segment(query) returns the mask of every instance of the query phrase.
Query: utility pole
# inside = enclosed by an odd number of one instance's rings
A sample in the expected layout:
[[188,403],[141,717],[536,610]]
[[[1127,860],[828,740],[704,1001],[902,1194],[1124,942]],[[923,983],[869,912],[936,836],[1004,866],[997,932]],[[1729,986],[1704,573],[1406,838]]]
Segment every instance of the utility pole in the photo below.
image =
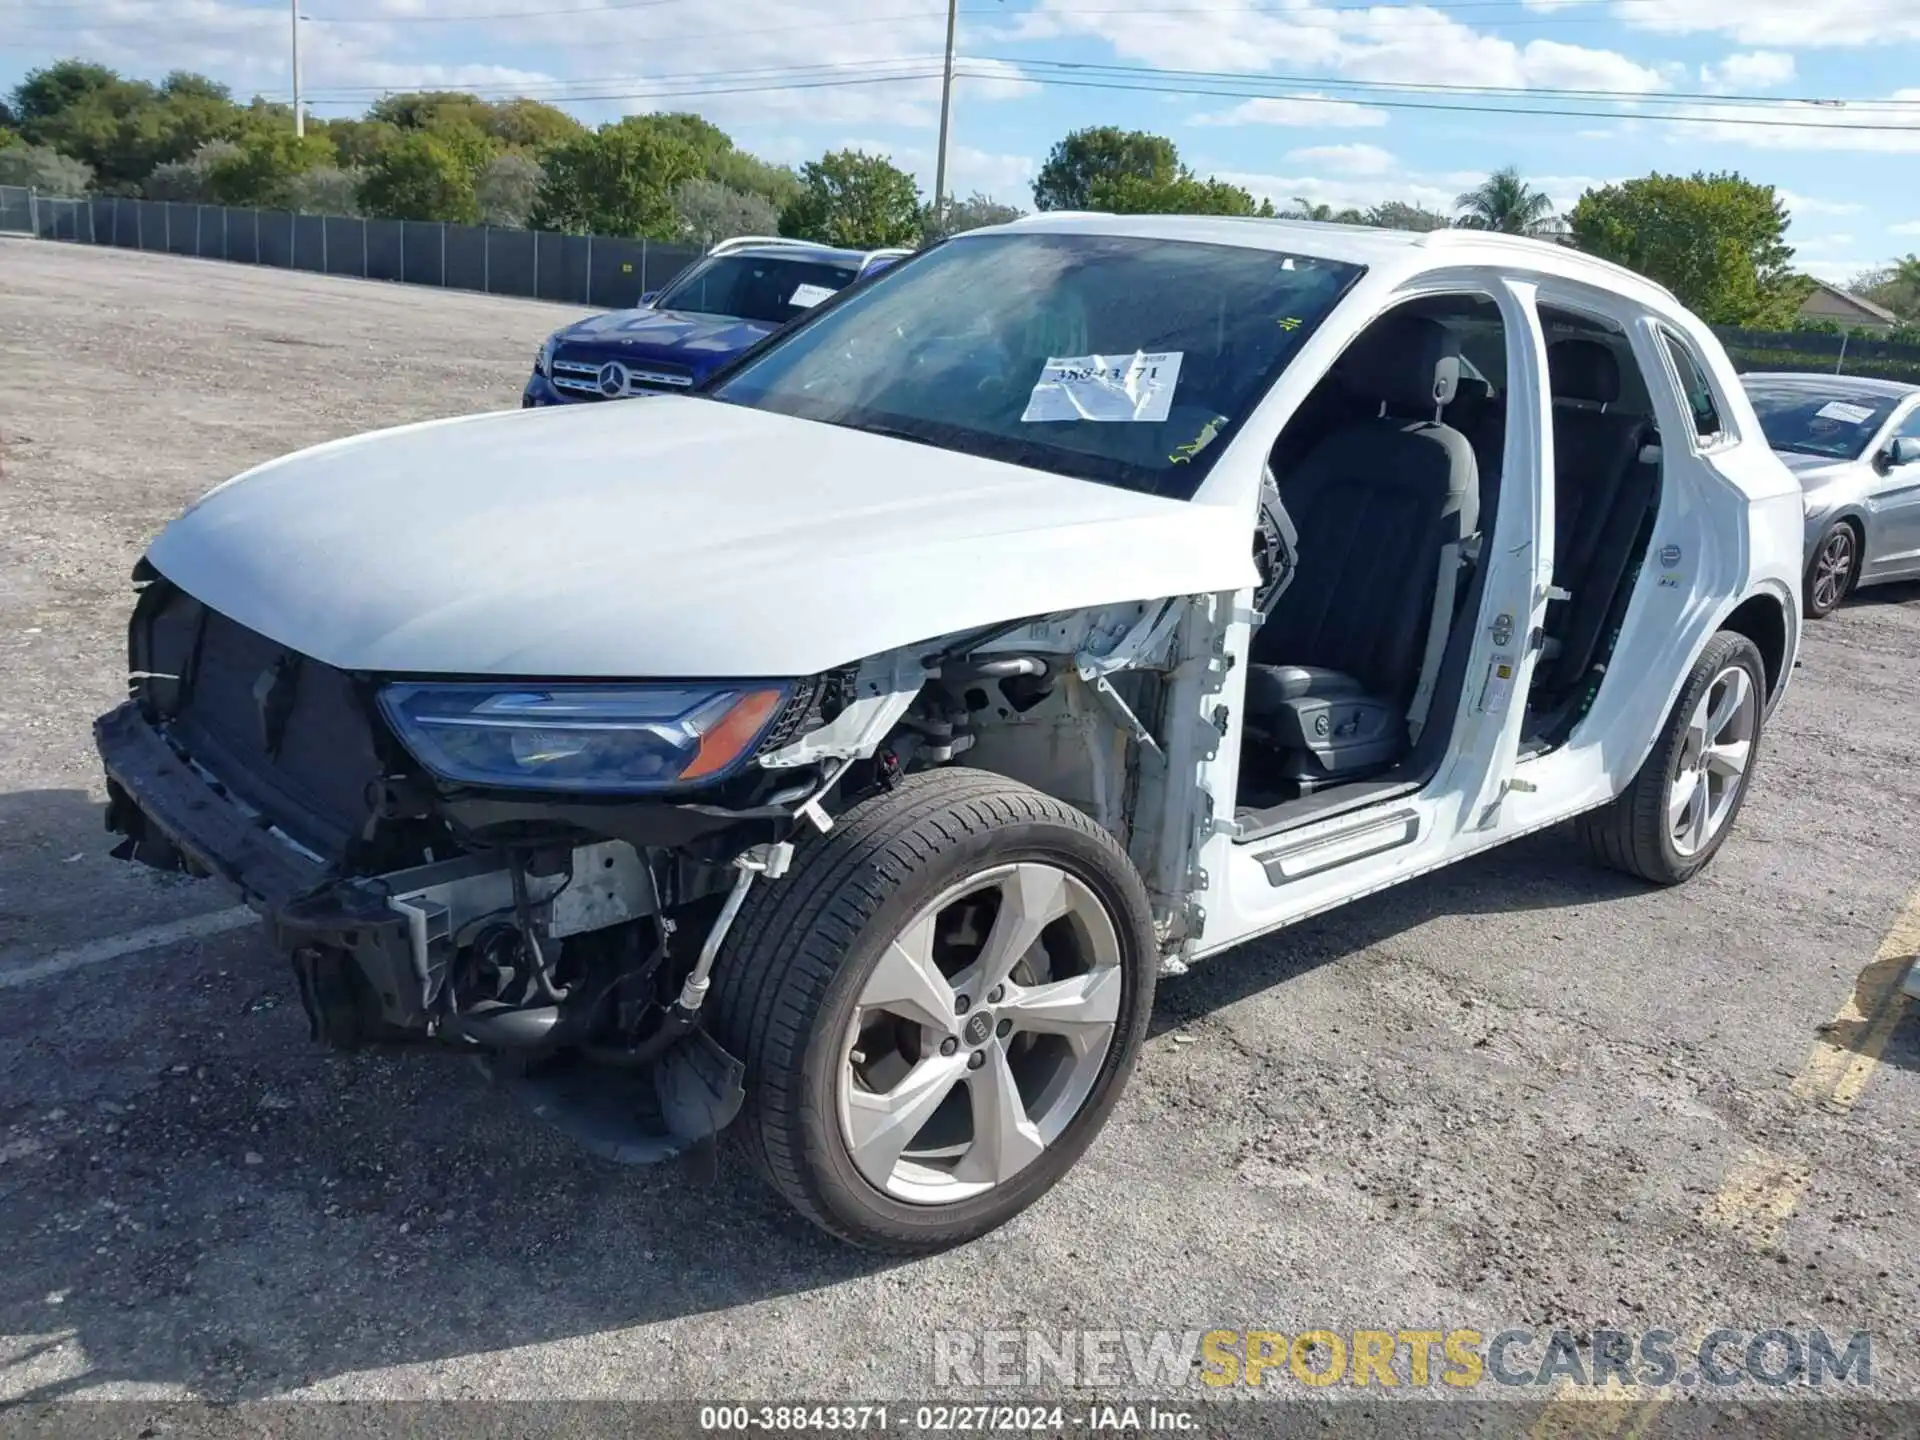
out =
[[294,128],[296,137],[304,137],[304,118],[302,109],[299,44],[299,27],[298,0],[289,0],[290,8],[291,43],[291,74],[293,98]]
[[944,219],[946,181],[955,57],[955,42],[957,19],[957,0],[948,0],[948,6],[942,96],[936,168],[936,181],[932,210],[937,224]]

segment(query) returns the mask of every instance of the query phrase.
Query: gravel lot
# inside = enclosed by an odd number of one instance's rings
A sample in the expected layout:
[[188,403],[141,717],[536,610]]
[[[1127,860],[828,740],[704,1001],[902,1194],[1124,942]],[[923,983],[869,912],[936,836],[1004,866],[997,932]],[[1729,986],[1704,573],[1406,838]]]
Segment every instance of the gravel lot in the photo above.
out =
[[[547,305],[23,241],[0,241],[0,1176],[0,1401],[68,1397],[904,1397],[930,1393],[935,1329],[1540,1327],[1872,1331],[1878,1392],[1920,1399],[1920,1034],[1911,1014],[1821,1029],[1896,966],[1874,960],[1920,875],[1920,589],[1878,590],[1812,630],[1738,830],[1707,875],[1663,894],[1588,867],[1566,833],[1546,834],[1350,907],[1163,985],[1157,1031],[1112,1126],[1078,1169],[1036,1210],[969,1250],[906,1264],[877,1262],[823,1240],[734,1164],[712,1185],[672,1169],[625,1171],[589,1160],[509,1111],[457,1060],[339,1057],[309,1046],[291,981],[249,929],[166,945],[23,984],[8,981],[83,944],[231,905],[211,884],[155,876],[108,858],[88,722],[121,696],[128,572],[152,533],[210,484],[277,452],[378,425],[515,404],[534,346],[574,312]],[[1823,1032],[1866,1083],[1849,1105],[1794,1093]],[[396,494],[392,523],[431,526]]]

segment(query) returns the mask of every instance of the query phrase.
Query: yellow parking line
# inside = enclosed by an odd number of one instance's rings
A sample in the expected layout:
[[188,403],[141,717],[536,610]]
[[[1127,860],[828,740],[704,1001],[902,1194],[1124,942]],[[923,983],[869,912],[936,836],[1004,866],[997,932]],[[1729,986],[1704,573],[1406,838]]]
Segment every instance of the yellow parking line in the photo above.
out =
[[1915,890],[1882,940],[1871,963],[1858,975],[1852,992],[1833,1019],[1822,1027],[1822,1034],[1789,1088],[1794,1097],[1844,1110],[1855,1104],[1872,1076],[1887,1043],[1908,1008],[1900,983],[1920,948],[1920,889]]
[[1699,1217],[1703,1223],[1739,1235],[1759,1249],[1773,1249],[1811,1175],[1810,1167],[1801,1162],[1772,1155],[1755,1147],[1744,1147],[1729,1168],[1717,1192],[1702,1207]]

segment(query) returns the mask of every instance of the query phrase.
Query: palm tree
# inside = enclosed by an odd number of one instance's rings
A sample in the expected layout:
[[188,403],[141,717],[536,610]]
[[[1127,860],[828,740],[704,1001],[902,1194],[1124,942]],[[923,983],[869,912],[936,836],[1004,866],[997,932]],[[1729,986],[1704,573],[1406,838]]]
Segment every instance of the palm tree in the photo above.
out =
[[1479,186],[1458,196],[1455,205],[1461,213],[1457,222],[1461,227],[1537,237],[1557,235],[1564,230],[1563,220],[1554,212],[1552,201],[1544,192],[1534,189],[1521,177],[1516,167],[1509,166],[1493,173]]

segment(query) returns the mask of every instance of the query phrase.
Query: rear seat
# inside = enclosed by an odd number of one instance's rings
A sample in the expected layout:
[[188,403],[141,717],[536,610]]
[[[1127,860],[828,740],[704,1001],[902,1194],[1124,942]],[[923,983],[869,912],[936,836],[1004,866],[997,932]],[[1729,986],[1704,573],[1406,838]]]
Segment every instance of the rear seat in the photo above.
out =
[[1548,702],[1569,697],[1594,664],[1641,531],[1658,496],[1657,432],[1649,416],[1611,412],[1621,393],[1618,359],[1608,347],[1594,340],[1571,338],[1556,341],[1547,348],[1552,399],[1556,510],[1554,584],[1570,597],[1549,607],[1545,627],[1548,643],[1535,678],[1536,693]]

